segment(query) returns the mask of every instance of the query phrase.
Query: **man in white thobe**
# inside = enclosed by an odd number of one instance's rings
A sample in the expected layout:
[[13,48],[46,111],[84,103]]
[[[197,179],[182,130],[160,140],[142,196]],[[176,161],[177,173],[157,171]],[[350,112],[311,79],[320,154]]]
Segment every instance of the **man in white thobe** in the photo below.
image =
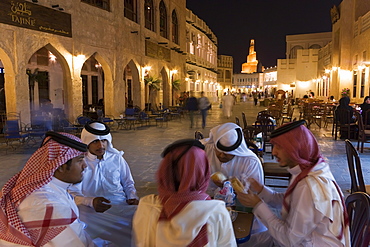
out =
[[84,231],[85,225],[79,218],[79,211],[71,195],[67,193],[67,188],[73,184],[81,182],[83,176],[83,172],[86,167],[83,154],[87,149],[86,145],[82,143],[80,139],[69,134],[63,133],[47,132],[43,144],[30,158],[23,169],[6,183],[2,189],[0,195],[0,246],[4,247],[27,246],[38,246],[49,247],[53,246],[64,247],[82,247],[86,246],[90,247],[95,246],[88,234]]
[[[263,184],[264,182],[264,174],[260,159],[256,155],[255,153],[248,149],[245,141],[241,127],[233,123],[226,123],[215,127],[210,130],[209,138],[207,138],[200,140],[205,146],[205,150],[211,167],[211,172],[221,172],[228,178],[237,177],[245,187],[245,190],[248,190],[249,186],[248,178],[253,178]],[[261,231],[265,229],[263,225],[255,221],[253,224],[253,229],[252,233]],[[214,195],[214,191],[218,186],[211,181],[210,183],[208,192],[212,196]]]
[[222,98],[223,112],[224,116],[228,118],[230,118],[232,114],[232,111],[235,99],[233,95],[229,94],[225,94]]
[[138,199],[134,185],[134,181],[131,174],[129,166],[122,156],[124,151],[119,151],[112,146],[112,138],[109,127],[103,123],[96,120],[85,125],[81,135],[81,139],[88,147],[88,151],[85,156],[86,168],[83,182],[70,188],[70,193],[74,196],[76,204],[79,206],[81,218],[88,226],[86,230],[93,238],[97,237],[109,240],[117,246],[130,246],[131,242],[131,230],[132,218],[138,203]]
[[[243,205],[254,208],[253,213],[267,226],[268,231],[253,235],[250,240],[242,246],[346,246],[350,246],[348,219],[342,193],[337,185],[328,165],[321,156],[317,142],[312,133],[304,125],[304,120],[284,125],[271,133],[271,142],[274,146],[272,153],[279,161],[279,165],[289,167],[288,171],[292,174],[291,182],[285,193],[276,193],[252,179],[248,194],[238,192],[238,199]],[[281,209],[281,217],[277,217],[271,210],[269,206]]]

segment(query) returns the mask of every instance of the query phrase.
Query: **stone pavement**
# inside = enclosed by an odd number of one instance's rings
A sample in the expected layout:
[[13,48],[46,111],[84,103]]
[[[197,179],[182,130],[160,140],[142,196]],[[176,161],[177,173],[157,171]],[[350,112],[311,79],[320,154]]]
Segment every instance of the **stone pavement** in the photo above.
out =
[[[253,123],[258,112],[266,108],[259,106],[254,106],[252,101],[238,103],[234,106],[233,115],[229,120],[222,116],[222,110],[218,105],[214,104],[208,115],[206,128],[202,130],[199,116],[196,128],[189,128],[190,122],[188,118],[182,118],[181,121],[176,119],[169,122],[168,126],[158,127],[152,122],[150,127],[140,127],[135,130],[117,130],[112,132],[113,138],[113,143],[116,148],[125,152],[124,156],[130,167],[140,197],[152,193],[156,193],[155,175],[161,158],[160,155],[165,146],[176,140],[184,138],[194,138],[194,134],[195,130],[201,130],[207,138],[210,129],[215,126],[227,122],[235,122],[235,115],[241,120],[241,112],[245,112],[249,124]],[[327,129],[311,128],[319,142],[323,156],[327,159],[331,167],[333,173],[339,185],[344,192],[350,188],[350,177],[347,164],[344,141],[340,140],[335,141],[331,135],[331,125]],[[34,150],[36,148],[22,148],[5,154],[4,150],[0,150],[0,186],[2,187],[9,178],[21,169]],[[369,165],[370,159],[370,149],[364,149],[364,153],[360,154],[365,182],[370,185],[370,170]],[[271,158],[271,154],[265,154],[264,158]],[[352,144],[357,145],[357,140]],[[296,110],[295,115],[299,115]]]

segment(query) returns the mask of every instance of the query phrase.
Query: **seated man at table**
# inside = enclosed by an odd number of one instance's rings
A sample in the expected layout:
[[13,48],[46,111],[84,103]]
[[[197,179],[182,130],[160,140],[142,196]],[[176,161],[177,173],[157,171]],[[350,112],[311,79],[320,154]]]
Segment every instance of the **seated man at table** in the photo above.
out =
[[162,247],[185,246],[212,246],[229,247],[236,246],[236,241],[230,216],[223,201],[217,200],[212,200],[206,192],[210,178],[210,167],[208,163],[207,156],[203,150],[204,146],[197,140],[191,139],[187,139],[177,141],[166,148],[162,154],[163,159],[160,164],[157,173],[157,182],[159,195],[150,195],[146,196],[141,199],[133,220],[133,229],[136,247],[149,247],[155,246]]
[[[205,150],[211,166],[212,173],[217,172],[221,172],[228,178],[237,177],[248,190],[248,183],[247,178],[252,177],[261,183],[264,181],[263,169],[259,157],[247,147],[241,127],[233,123],[226,123],[215,127],[210,130],[209,138],[207,138],[200,140],[205,146]],[[211,194],[217,187],[223,185],[216,185],[211,181],[210,186]]]
[[80,139],[72,135],[64,133],[47,132],[42,145],[30,158],[22,170],[14,176],[5,184],[0,193],[0,246],[4,247],[9,246],[57,246],[61,247],[82,246],[95,246],[92,242],[88,234],[84,230],[85,224],[79,220],[79,211],[72,197],[67,193],[67,189],[71,184],[80,183],[83,178],[83,172],[86,167],[83,153],[87,150],[87,146],[82,143]]
[[93,238],[98,237],[109,240],[119,246],[123,244],[130,247],[131,235],[131,222],[138,203],[138,198],[129,166],[122,156],[124,151],[119,151],[112,146],[112,138],[109,127],[105,124],[97,121],[93,121],[86,124],[81,134],[81,138],[84,143],[88,145],[88,151],[85,156],[86,168],[83,182],[70,188],[71,195],[74,195],[75,201],[80,210],[81,219],[89,225],[88,232]]
[[[210,130],[209,138],[207,138],[200,140],[205,146],[206,153],[211,166],[212,173],[219,172],[225,175],[226,178],[230,178],[234,177],[238,178],[245,187],[247,191],[249,187],[248,178],[254,178],[262,184],[264,183],[264,177],[263,170],[260,159],[247,147],[241,127],[233,123],[226,123],[215,127]],[[265,227],[256,219],[253,224],[252,233],[259,232],[265,230]],[[216,184],[211,180],[208,191],[213,197],[215,189],[219,186],[223,187],[223,184]]]
[[[342,193],[333,176],[328,165],[322,157],[316,140],[312,133],[304,126],[304,120],[285,124],[271,133],[271,143],[273,143],[273,154],[277,159],[280,166],[289,167],[288,171],[292,174],[291,182],[285,193],[278,193],[273,191],[252,179],[250,189],[247,194],[243,193],[238,193],[237,197],[242,204],[248,207],[254,207],[253,212],[269,229],[265,232],[253,235],[249,241],[243,246],[350,246],[348,219]],[[268,205],[278,208],[282,207],[280,219],[271,211]]]

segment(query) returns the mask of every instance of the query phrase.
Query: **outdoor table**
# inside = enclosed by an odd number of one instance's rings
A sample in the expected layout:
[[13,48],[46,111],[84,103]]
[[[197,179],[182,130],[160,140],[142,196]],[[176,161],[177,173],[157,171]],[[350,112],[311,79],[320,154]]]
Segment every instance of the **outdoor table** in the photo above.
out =
[[241,244],[246,242],[250,239],[252,226],[253,224],[254,217],[253,213],[249,212],[239,211],[233,211],[237,213],[237,215],[236,219],[232,222],[235,236],[238,244]]

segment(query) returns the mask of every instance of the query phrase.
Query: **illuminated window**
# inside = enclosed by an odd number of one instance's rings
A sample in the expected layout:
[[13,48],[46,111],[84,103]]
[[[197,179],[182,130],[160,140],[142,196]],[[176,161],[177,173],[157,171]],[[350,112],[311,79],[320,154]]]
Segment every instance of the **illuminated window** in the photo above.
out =
[[161,1],[159,5],[160,23],[160,34],[161,36],[166,38],[168,37],[167,30],[167,12],[166,7],[163,1]]
[[179,44],[178,33],[178,22],[177,15],[175,11],[176,10],[173,10],[172,15],[172,42],[177,43],[175,44]]
[[125,0],[124,3],[124,16],[129,19],[135,22],[137,22],[137,0]]
[[145,28],[150,29],[148,30],[154,31],[154,14],[153,1],[151,0],[145,0],[144,8],[145,22]]
[[91,5],[105,10],[110,11],[110,0],[80,0],[83,2]]

